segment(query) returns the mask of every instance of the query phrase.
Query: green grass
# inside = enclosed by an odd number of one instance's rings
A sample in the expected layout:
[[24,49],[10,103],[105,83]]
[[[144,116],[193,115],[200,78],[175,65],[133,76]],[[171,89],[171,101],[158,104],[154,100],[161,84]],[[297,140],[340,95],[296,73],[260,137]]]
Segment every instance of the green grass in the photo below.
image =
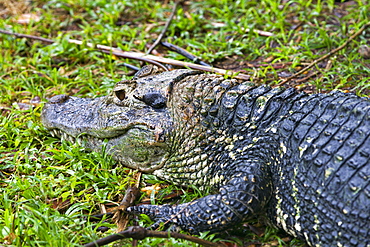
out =
[[[47,45],[38,41],[16,38],[0,33],[0,196],[0,245],[27,246],[77,246],[115,232],[114,225],[106,222],[90,222],[81,216],[97,212],[101,203],[118,202],[118,198],[132,181],[130,172],[114,162],[103,153],[88,153],[79,146],[52,138],[42,126],[39,119],[42,106],[48,97],[58,94],[67,94],[84,97],[95,97],[106,94],[116,82],[126,77],[128,70],[122,66],[123,61],[140,67],[139,61],[121,60],[103,54],[95,49],[67,43],[68,38],[117,47],[129,51],[145,51],[162,30],[172,8],[172,3],[165,4],[161,1],[142,0],[136,1],[109,1],[35,0],[28,4],[3,0],[0,4],[0,9],[7,10],[0,13],[0,28],[20,33],[35,35],[56,40],[55,44]],[[178,8],[177,14],[168,31],[165,40],[186,49],[207,62],[226,69],[243,70],[254,77],[254,82],[276,85],[283,75],[289,75],[343,43],[353,33],[369,21],[370,4],[362,1],[345,6],[336,5],[331,1],[310,1],[305,0],[289,1],[287,5],[273,0],[245,1],[206,0],[202,1],[187,1],[183,8]],[[369,45],[370,30],[366,30],[345,48],[330,58],[331,66],[325,61],[311,71],[320,70],[319,76],[299,82],[291,81],[289,85],[310,92],[325,92],[336,89],[368,96],[370,91],[370,60],[360,56],[357,51],[360,45]],[[285,235],[267,227],[264,236],[258,237],[244,229],[241,235],[220,236],[237,244],[256,243],[275,243],[279,245],[298,246],[303,244],[294,240],[283,242]],[[139,243],[144,246],[170,246],[184,244],[181,240],[146,239]],[[17,19],[26,12],[35,14],[42,19],[26,24],[18,24]],[[158,47],[158,51],[170,58],[187,60],[177,54]],[[93,228],[98,225],[109,225],[113,229],[106,233],[98,233]],[[244,30],[254,29],[272,32],[275,36],[267,37]],[[179,201],[189,201],[201,195],[197,193],[185,193]],[[144,182],[154,182],[152,177],[144,177]],[[174,187],[168,187],[162,194],[169,193]],[[121,244],[130,246],[130,240],[124,240]],[[214,235],[208,235],[204,238],[219,238]],[[145,218],[139,224],[149,224]],[[61,202],[68,203],[63,209]],[[275,68],[284,63],[285,67]]]

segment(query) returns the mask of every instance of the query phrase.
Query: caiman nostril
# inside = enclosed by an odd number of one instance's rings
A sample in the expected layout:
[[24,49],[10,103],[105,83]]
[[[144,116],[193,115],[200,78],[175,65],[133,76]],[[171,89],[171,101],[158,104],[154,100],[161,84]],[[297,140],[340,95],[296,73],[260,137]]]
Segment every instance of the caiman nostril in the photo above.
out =
[[69,99],[69,96],[64,94],[60,95],[53,96],[52,98],[50,98],[48,102],[52,104],[64,103],[65,101]]

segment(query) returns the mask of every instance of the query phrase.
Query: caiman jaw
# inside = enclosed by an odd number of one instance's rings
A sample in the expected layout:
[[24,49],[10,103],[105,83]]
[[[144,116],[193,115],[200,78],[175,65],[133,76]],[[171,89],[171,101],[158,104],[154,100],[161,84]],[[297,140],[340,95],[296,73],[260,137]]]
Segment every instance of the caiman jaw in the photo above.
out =
[[142,172],[151,173],[163,166],[162,161],[164,155],[167,147],[167,145],[164,141],[164,132],[153,131],[140,125],[139,127],[133,127],[125,132],[114,137],[106,138],[100,138],[82,133],[76,137],[68,134],[62,130],[56,129],[51,129],[50,131],[51,135],[73,143],[77,143],[82,146],[88,149],[99,152],[103,150],[111,155],[116,160],[121,162],[126,167],[138,170]]
[[80,98],[64,95],[53,96],[44,107],[41,116],[42,124],[54,134],[72,142],[79,142],[85,147],[94,151],[100,152],[105,149],[115,160],[119,161],[125,166],[147,172],[151,172],[162,167],[170,154],[169,150],[174,144],[171,137],[174,127],[173,110],[179,108],[170,104],[174,85],[188,76],[196,75],[201,72],[187,70],[176,70],[154,75],[140,73],[130,80],[117,82],[109,95],[93,99],[89,98]]
[[166,132],[170,123],[165,110],[158,110],[154,111],[150,108],[136,103],[135,111],[125,106],[118,106],[112,103],[107,105],[105,97],[90,99],[65,96],[66,95],[59,95],[52,98],[44,107],[41,118],[45,127],[49,129],[52,134],[73,143],[76,142],[88,149],[99,152],[104,150],[110,154],[116,160],[121,162],[124,166],[146,172],[152,172],[160,167],[167,149],[166,138]]

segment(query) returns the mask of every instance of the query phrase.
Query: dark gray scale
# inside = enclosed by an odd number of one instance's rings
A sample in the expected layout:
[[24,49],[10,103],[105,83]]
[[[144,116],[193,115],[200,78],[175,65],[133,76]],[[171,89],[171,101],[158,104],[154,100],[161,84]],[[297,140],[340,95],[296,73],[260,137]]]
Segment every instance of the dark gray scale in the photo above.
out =
[[262,95],[266,94],[271,88],[265,86],[261,86],[253,89],[251,89],[244,93],[238,93],[238,87],[227,92],[225,94],[222,99],[220,108],[218,114],[218,118],[223,124],[223,126],[229,126],[233,122],[234,116],[238,111],[235,111],[237,105],[239,110],[240,103],[244,109],[243,111],[248,115],[242,117],[243,119],[246,118],[243,123],[250,122],[253,113],[256,107],[256,99]]
[[[340,175],[343,179],[347,176],[345,171],[338,173],[338,171],[343,165],[346,160],[357,149],[346,149],[344,145],[346,140],[354,140],[362,142],[364,137],[353,135],[354,129],[360,127],[361,119],[353,115],[348,113],[349,110],[354,108],[361,102],[354,99],[348,99],[348,103],[346,100],[339,108],[335,119],[337,122],[333,120],[332,122],[336,122],[334,126],[329,124],[327,127],[319,137],[317,144],[318,153],[316,159],[319,162],[315,162],[315,164],[325,163],[320,175],[325,178],[324,179],[326,186],[332,186],[327,190],[334,189],[333,193],[337,193],[340,185],[340,182],[337,178],[337,182],[332,182],[333,176]],[[343,147],[346,152],[340,152]],[[326,140],[325,144],[323,140]]]
[[[287,218],[284,223],[288,229],[304,238],[305,230],[299,231],[299,229],[311,229],[316,226],[318,228],[317,222],[324,222],[328,220],[325,215],[332,216],[338,210],[324,207],[316,208],[315,205],[320,204],[317,198],[317,190],[324,189],[322,184],[318,184],[317,181],[325,181],[317,177],[322,175],[326,167],[322,166],[332,158],[331,148],[315,151],[315,149],[323,146],[327,141],[319,146],[315,146],[317,139],[322,141],[321,136],[327,137],[332,135],[325,131],[330,125],[332,133],[335,129],[339,129],[345,120],[339,110],[338,117],[341,122],[333,120],[337,114],[334,109],[344,102],[348,102],[346,109],[357,105],[359,101],[357,97],[344,97],[340,93],[332,95],[315,95],[315,97],[304,98],[295,103],[290,110],[294,114],[284,117],[280,124],[279,133],[290,142],[286,144],[286,153],[281,162],[273,172],[274,180],[279,191],[279,195],[282,202],[279,206]],[[271,207],[271,217],[274,222],[282,228],[282,224],[277,222],[277,212]],[[324,153],[329,156],[324,161],[324,157],[316,158],[317,154]],[[295,195],[291,195],[292,187],[300,188]],[[277,198],[272,198],[271,205],[278,205]],[[313,243],[319,241],[311,236],[309,241]],[[321,160],[314,166],[312,160]],[[322,196],[329,200],[331,196],[327,194]],[[299,215],[299,222],[295,222],[295,218]],[[334,205],[341,203],[333,201]],[[338,145],[333,148],[339,150]],[[279,173],[279,169],[283,169],[283,171]],[[285,192],[290,190],[290,194]],[[310,235],[308,230],[306,235]],[[287,157],[290,161],[287,163]],[[298,224],[299,227],[293,227]],[[328,240],[333,237],[328,237]]]
[[291,88],[291,89],[284,90],[280,88],[275,89],[275,93],[267,103],[265,112],[262,119],[258,124],[258,128],[262,128],[277,127],[277,124],[279,124],[280,120],[284,118],[288,115],[291,108],[291,103],[300,99],[300,98],[307,97],[307,95],[303,93],[299,93],[295,90]]
[[[325,109],[315,122],[311,123],[311,127],[304,137],[303,135],[299,146],[304,150],[301,155],[303,159],[307,164],[303,167],[308,169],[302,172],[306,175],[311,168],[313,176],[318,176],[323,170],[322,166],[327,163],[332,156],[334,150],[338,150],[338,143],[336,144],[332,144],[328,143],[332,138],[333,133],[337,132],[345,122],[346,118],[341,117],[334,109],[344,103],[352,107],[359,103],[354,99],[344,98],[337,95],[335,99],[334,97],[327,98],[328,100],[332,99],[332,101],[327,104]],[[312,163],[315,164],[313,167]],[[336,145],[336,147],[332,146]]]
[[[302,98],[291,102],[293,102],[289,111],[283,118],[280,124],[279,133],[282,139],[291,140],[289,141],[294,143],[293,138],[299,140],[303,133],[297,129],[298,124],[306,115],[311,113],[314,108],[322,101],[325,102],[325,98],[329,96],[321,95],[317,95],[317,97],[311,97],[313,96],[304,95],[307,96]],[[295,147],[292,146],[293,150]],[[294,136],[291,135],[294,134]]]

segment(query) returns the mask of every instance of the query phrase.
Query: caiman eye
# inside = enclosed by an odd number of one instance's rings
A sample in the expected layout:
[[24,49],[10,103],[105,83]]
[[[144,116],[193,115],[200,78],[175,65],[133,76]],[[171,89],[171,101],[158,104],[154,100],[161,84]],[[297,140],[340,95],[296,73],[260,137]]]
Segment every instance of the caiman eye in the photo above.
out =
[[117,98],[122,101],[125,99],[126,95],[125,90],[118,90],[114,92]]
[[157,109],[162,108],[166,106],[166,102],[167,100],[164,96],[157,92],[153,92],[143,95],[143,96],[141,100],[148,105],[152,107]]

